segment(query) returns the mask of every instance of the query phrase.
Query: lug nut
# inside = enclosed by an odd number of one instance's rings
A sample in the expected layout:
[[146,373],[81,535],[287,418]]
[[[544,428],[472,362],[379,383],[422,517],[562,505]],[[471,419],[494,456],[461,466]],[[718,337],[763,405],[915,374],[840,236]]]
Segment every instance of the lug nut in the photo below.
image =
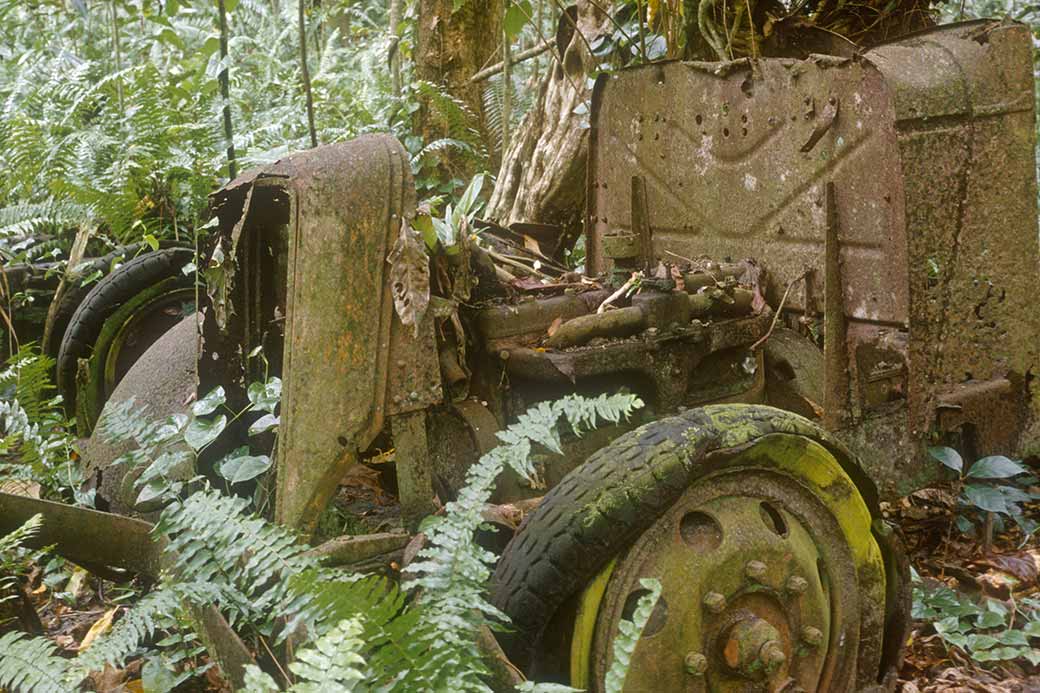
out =
[[691,652],[686,655],[684,661],[685,671],[692,676],[703,676],[706,672],[708,668],[708,661],[705,655],[697,652]]
[[706,608],[711,612],[717,614],[721,613],[726,608],[726,600],[724,596],[717,592],[709,592],[704,596],[703,603]]
[[745,567],[745,573],[748,578],[752,580],[759,581],[766,575],[767,567],[762,561],[752,560],[747,563]]
[[806,579],[797,575],[791,575],[786,582],[786,588],[788,592],[795,595],[799,595],[805,592],[808,586],[808,583]]
[[786,656],[780,643],[774,640],[765,643],[762,647],[759,653],[759,657],[766,672],[771,673],[780,668],[786,661]]
[[802,628],[801,635],[804,642],[809,646],[816,647],[822,643],[823,635],[821,631],[814,627],[806,626]]

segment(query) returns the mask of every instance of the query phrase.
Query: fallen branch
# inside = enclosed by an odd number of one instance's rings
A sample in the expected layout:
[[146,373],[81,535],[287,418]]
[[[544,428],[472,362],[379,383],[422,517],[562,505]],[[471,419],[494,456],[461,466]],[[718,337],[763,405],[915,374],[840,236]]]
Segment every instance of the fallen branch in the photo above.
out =
[[807,269],[800,275],[789,282],[774,315],[769,328],[765,334],[750,347],[750,351],[754,351],[770,337],[782,312],[785,303],[793,286],[799,281],[804,279],[811,273],[812,269]]
[[596,313],[601,314],[605,312],[606,307],[626,294],[626,292],[644,276],[642,272],[633,272],[630,278],[616,291],[604,300],[597,309]]
[[[550,49],[553,45],[549,40],[520,52],[515,55],[508,61],[511,67],[519,63],[542,54]],[[474,74],[470,79],[470,83],[477,83],[487,79],[503,71],[504,70],[506,61],[501,61],[482,70]]]

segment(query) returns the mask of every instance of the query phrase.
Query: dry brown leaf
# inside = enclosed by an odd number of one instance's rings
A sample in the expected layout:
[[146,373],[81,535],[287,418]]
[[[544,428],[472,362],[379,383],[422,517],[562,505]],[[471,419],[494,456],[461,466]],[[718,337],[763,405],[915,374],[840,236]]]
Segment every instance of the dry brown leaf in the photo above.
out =
[[563,320],[562,316],[558,316],[558,317],[554,319],[548,328],[547,333],[547,337],[552,337],[556,332],[562,324]]
[[391,264],[390,277],[391,288],[395,309],[403,324],[414,326],[416,337],[419,332],[419,326],[426,312],[430,298],[430,272],[429,261],[423,241],[407,222],[402,222],[399,236],[386,261]]
[[114,617],[120,607],[114,607],[102,615],[90,628],[79,645],[79,651],[86,651],[95,641],[99,637],[108,632],[111,628]]

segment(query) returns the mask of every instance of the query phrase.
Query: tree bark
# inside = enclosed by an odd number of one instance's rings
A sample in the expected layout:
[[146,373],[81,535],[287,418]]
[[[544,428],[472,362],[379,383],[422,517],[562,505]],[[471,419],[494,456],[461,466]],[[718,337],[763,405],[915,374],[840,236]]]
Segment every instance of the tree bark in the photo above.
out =
[[556,56],[540,86],[538,97],[516,132],[504,157],[488,207],[489,215],[500,223],[507,224],[519,221],[557,224],[571,226],[582,222],[585,199],[585,177],[588,142],[588,122],[592,91],[588,79],[595,67],[595,58],[589,53],[588,46],[599,34],[609,30],[609,19],[587,0],[583,0],[561,16],[557,36]]
[[[418,0],[418,22],[414,55],[416,76],[420,79],[442,86],[445,92],[463,101],[477,118],[477,128],[488,152],[493,152],[493,143],[488,133],[486,116],[481,96],[482,84],[469,82],[472,76],[495,61],[501,40],[504,0],[466,0],[458,10],[453,12],[454,0]],[[424,104],[418,115],[418,128],[426,143],[450,135],[448,126],[434,109]],[[460,157],[454,153],[449,153],[446,163],[455,173],[473,173],[459,169],[471,168],[462,165]]]

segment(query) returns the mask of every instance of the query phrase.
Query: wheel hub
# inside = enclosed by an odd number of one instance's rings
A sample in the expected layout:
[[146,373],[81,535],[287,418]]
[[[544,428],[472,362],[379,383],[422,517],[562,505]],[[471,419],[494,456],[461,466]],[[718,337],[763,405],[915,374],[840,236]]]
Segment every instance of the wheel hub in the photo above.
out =
[[884,577],[880,562],[870,562],[870,579],[864,583],[858,547],[850,547],[848,536],[870,535],[869,514],[848,478],[832,477],[828,492],[840,491],[842,506],[835,512],[829,498],[814,483],[787,473],[787,469],[734,465],[699,480],[602,576],[600,592],[579,608],[596,610],[594,629],[576,630],[572,653],[581,650],[583,637],[592,657],[588,675],[583,678],[580,666],[572,675],[571,685],[601,687],[610,664],[613,643],[621,619],[629,619],[642,592],[638,580],[649,576],[660,580],[663,591],[631,659],[625,690],[646,690],[791,693],[849,689],[856,676],[861,612],[884,607]]

